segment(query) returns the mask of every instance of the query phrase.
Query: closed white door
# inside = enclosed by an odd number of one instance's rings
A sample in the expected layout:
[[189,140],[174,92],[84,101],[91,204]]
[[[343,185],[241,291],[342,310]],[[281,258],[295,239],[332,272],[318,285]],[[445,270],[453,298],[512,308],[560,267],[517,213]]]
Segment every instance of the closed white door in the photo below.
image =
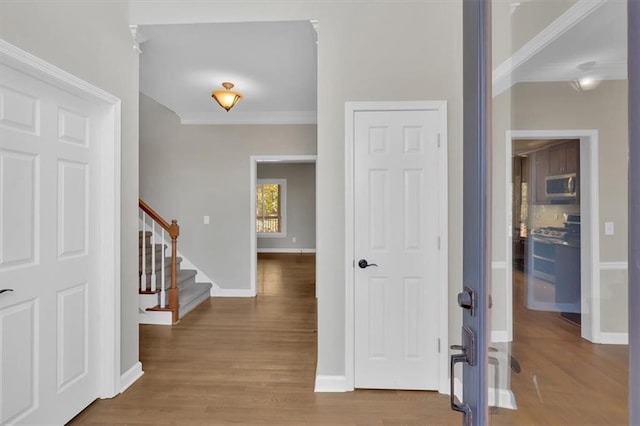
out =
[[354,118],[354,232],[355,271],[354,306],[354,386],[360,388],[414,389],[438,390],[438,326],[439,322],[438,287],[445,284],[437,282],[438,234],[438,111],[357,111]]
[[98,346],[97,317],[97,231],[94,219],[98,207],[97,190],[99,174],[98,152],[100,145],[97,122],[101,112],[93,104],[2,64],[0,86],[0,288],[13,290],[0,294],[0,369],[2,384],[0,412],[0,424],[64,424],[98,397],[97,350]]

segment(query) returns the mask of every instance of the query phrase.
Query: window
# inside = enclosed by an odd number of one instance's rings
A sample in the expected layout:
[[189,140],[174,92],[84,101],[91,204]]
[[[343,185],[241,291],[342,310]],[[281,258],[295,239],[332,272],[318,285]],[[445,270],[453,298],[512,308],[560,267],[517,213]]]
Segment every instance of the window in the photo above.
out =
[[256,231],[260,237],[282,237],[286,236],[286,179],[260,179],[257,181],[256,196]]

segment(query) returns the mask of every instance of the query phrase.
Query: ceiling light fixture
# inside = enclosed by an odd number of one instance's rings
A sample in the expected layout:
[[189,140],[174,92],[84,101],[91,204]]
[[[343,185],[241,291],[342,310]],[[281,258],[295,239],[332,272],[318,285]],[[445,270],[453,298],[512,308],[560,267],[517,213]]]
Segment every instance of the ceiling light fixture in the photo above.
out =
[[578,91],[586,91],[595,89],[600,83],[601,79],[597,78],[594,70],[596,65],[596,61],[591,61],[582,63],[577,66],[577,69],[581,71],[582,76],[572,81],[571,84],[574,89]]
[[239,93],[231,90],[234,86],[234,84],[227,82],[223,82],[222,85],[224,88],[224,90],[214,90],[211,95],[215,99],[218,104],[228,112],[232,108],[242,99],[242,95]]
[[585,91],[594,89],[600,84],[600,80],[597,79],[593,77],[584,77],[574,81],[574,87],[579,91]]

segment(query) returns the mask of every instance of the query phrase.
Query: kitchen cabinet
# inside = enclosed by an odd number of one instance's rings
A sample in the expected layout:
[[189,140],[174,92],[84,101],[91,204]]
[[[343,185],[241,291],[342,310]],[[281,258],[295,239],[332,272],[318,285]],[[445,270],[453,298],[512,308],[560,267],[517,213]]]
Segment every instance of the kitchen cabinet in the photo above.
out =
[[533,190],[534,193],[532,198],[536,204],[545,204],[549,202],[545,192],[546,180],[545,180],[549,173],[549,150],[547,149],[546,149],[533,153],[533,167],[531,167],[533,174],[531,181],[535,183]]
[[559,175],[573,173],[577,173],[579,168],[579,149],[577,140],[572,140],[550,147],[548,150],[548,171],[549,175]]
[[512,246],[512,263],[514,268],[523,271],[525,270],[527,240],[527,238],[519,236],[519,229],[515,227],[513,231]]
[[564,245],[560,245],[556,247],[556,301],[559,303],[568,304],[576,307],[572,312],[580,312],[580,285],[581,279],[580,256],[580,247]]
[[531,270],[534,277],[539,278],[551,283],[556,283],[556,244],[533,239],[533,247],[531,259]]

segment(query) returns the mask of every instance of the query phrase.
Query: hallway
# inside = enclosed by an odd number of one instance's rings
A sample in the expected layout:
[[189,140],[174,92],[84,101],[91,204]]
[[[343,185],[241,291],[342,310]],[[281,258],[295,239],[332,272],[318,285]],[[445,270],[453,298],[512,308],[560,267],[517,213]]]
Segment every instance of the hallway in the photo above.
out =
[[[461,417],[449,409],[449,397],[435,392],[366,390],[342,393],[314,393],[316,344],[315,255],[260,254],[258,264],[258,298],[213,298],[205,302],[174,327],[140,325],[141,360],[145,374],[124,393],[111,400],[97,400],[69,424],[150,425],[174,424],[185,425],[262,424],[281,425],[460,425]],[[623,425],[628,423],[626,396],[628,347],[617,345],[594,345],[580,338],[578,329],[555,313],[527,310],[523,301],[523,274],[514,274],[514,341],[512,349],[522,368],[521,373],[510,375],[519,410],[492,409],[492,424],[561,425]],[[340,315],[342,307],[336,307],[336,315]]]
[[[315,255],[284,255],[260,254],[258,264],[258,298],[213,298],[205,302],[174,327],[140,325],[140,357],[145,374],[124,393],[111,400],[98,400],[69,423],[75,425],[98,424],[122,425],[127,424],[143,424],[215,425],[228,424],[315,425],[460,424],[460,416],[450,410],[448,396],[432,392],[362,390],[344,393],[313,393],[316,359]],[[336,315],[340,315],[343,307],[336,307]]]

